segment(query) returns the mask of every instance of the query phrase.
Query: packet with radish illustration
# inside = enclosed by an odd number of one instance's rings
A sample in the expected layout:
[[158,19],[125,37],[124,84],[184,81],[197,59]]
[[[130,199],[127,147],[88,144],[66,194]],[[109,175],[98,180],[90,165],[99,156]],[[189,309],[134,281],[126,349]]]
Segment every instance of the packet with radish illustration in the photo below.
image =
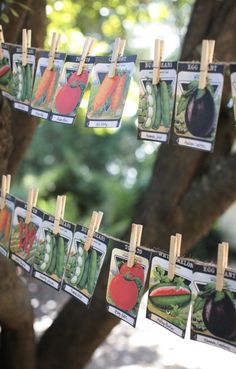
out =
[[177,70],[177,62],[165,61],[161,62],[160,75],[160,82],[154,85],[152,82],[153,74],[153,61],[142,61],[140,64],[140,80],[141,86],[140,90],[138,114],[138,138],[140,139],[152,141],[168,143],[170,136],[170,131],[173,115],[175,91],[176,90]]
[[62,289],[82,302],[86,305],[90,304],[100,273],[106,254],[109,241],[108,237],[95,231],[91,247],[87,252],[84,248],[84,244],[87,236],[88,228],[78,225],[76,225],[72,246],[68,254],[68,261],[66,267]]
[[60,290],[64,273],[67,260],[67,255],[72,243],[75,224],[65,221],[61,221],[60,226],[60,233],[56,234],[53,233],[55,217],[49,214],[45,214],[41,229],[41,238],[34,255],[34,263],[32,275],[36,278],[55,289]]
[[231,269],[229,268],[225,269],[224,278],[224,286],[222,291],[216,291],[216,266],[212,264],[207,264],[199,262],[194,263],[193,276],[193,286],[194,302],[191,317],[191,339],[216,346],[224,349],[233,353],[236,353],[236,270]]
[[13,46],[12,55],[12,76],[11,81],[9,87],[10,93],[13,97],[14,102],[13,104],[14,108],[27,112],[29,112],[31,98],[35,66],[36,56],[36,48],[27,48],[27,61],[28,61],[27,65],[22,65],[22,46],[17,45]]
[[12,72],[11,67],[11,54],[12,46],[6,43],[1,43],[2,53],[3,51],[3,57],[0,61],[0,88],[2,91],[2,95],[10,99],[12,99],[12,97],[9,92],[9,87],[11,79]]
[[53,98],[56,90],[60,74],[63,67],[64,62],[66,54],[57,52],[55,56],[53,67],[50,71],[47,69],[49,58],[49,51],[40,51],[35,76],[32,95],[31,100],[31,107],[30,114],[44,119],[48,119],[50,114],[51,108],[53,102]]
[[85,125],[90,128],[117,128],[119,127],[130,84],[131,78],[134,71],[136,56],[123,56],[118,59],[115,76],[111,78],[108,75],[111,64],[111,57],[96,57],[91,89]]
[[172,140],[175,144],[209,152],[213,151],[217,128],[221,100],[223,88],[224,74],[224,65],[220,64],[209,64],[208,68],[207,83],[205,89],[199,89],[200,63],[190,62],[178,62],[178,71],[174,120],[172,134]]
[[136,248],[134,263],[132,267],[128,267],[128,255],[130,247],[128,243],[117,240],[113,240],[113,249],[111,257],[110,268],[106,294],[107,310],[114,315],[135,327],[139,308],[142,296],[143,296],[145,283],[149,266],[149,262],[151,254],[150,250],[139,247]]
[[230,64],[230,71],[231,87],[232,95],[233,104],[234,118],[236,123],[236,64],[234,63],[235,64]]
[[12,223],[15,206],[15,197],[10,194],[6,194],[6,200],[4,208],[1,211],[1,207],[2,199],[0,196],[0,253],[5,256],[9,258],[9,248],[11,236],[12,228]]
[[36,208],[32,208],[32,213],[30,222],[28,223],[25,222],[26,218],[27,207],[27,203],[21,200],[16,199],[15,208],[12,226],[12,230],[10,246],[10,259],[11,259],[29,273],[32,271],[33,264],[35,252],[36,252],[37,246],[40,241],[41,227],[44,215],[42,211]]
[[190,309],[191,297],[192,296],[190,287],[192,280],[193,260],[182,258],[177,259],[175,267],[175,276],[171,281],[168,277],[169,257],[167,253],[157,250],[159,251],[153,252],[150,276],[146,317],[155,322],[179,336],[183,338],[185,337],[186,327]]
[[86,57],[85,64],[82,72],[79,76],[77,73],[80,64],[81,56],[71,55],[67,55],[66,58],[65,63],[62,70],[54,97],[52,107],[52,111],[49,119],[54,122],[69,124],[73,124],[76,117],[77,110],[79,107],[81,102],[88,83],[89,75],[91,71],[95,61],[95,57]]

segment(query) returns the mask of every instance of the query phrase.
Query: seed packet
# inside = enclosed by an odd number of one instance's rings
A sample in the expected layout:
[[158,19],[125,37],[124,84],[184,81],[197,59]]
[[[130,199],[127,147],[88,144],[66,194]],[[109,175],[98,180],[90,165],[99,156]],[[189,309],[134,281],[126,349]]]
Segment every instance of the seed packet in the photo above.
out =
[[198,89],[198,84],[200,73],[200,63],[179,62],[178,65],[178,72],[174,121],[173,134],[173,142],[181,146],[185,146],[204,151],[213,151],[216,133],[223,87],[224,74],[224,66],[221,64],[210,64],[208,68],[208,75],[206,89]]
[[0,61],[0,88],[2,91],[2,95],[9,98],[9,83],[10,85],[12,71],[11,70],[11,48],[9,44],[5,43],[1,43],[1,47],[3,52],[3,57]]
[[140,73],[141,93],[139,98],[138,121],[138,138],[151,141],[164,142],[168,143],[173,114],[175,90],[176,89],[177,69],[177,62],[172,62],[166,61],[161,63],[160,76],[160,82],[156,85],[152,85],[153,69],[153,61],[144,62],[144,61],[140,63]]
[[[9,254],[9,249],[11,234],[12,221],[14,212],[15,204],[15,199],[11,194],[7,194],[6,197],[6,203],[5,207],[1,210],[0,211],[0,253],[8,258]],[[0,207],[2,202],[2,198],[0,198]]]
[[233,103],[234,117],[236,123],[236,64],[230,64],[230,71],[231,83],[231,87]]
[[194,264],[193,275],[193,285],[194,301],[191,318],[191,339],[201,342],[206,343],[222,348],[231,352],[236,353],[236,270],[226,268],[224,275],[224,287],[222,291],[216,291],[216,269],[215,265],[198,262]]
[[12,78],[10,88],[10,93],[14,98],[14,102],[13,104],[14,108],[27,112],[29,112],[29,108],[32,92],[33,81],[34,75],[36,55],[36,48],[27,48],[27,59],[28,63],[24,67],[22,64],[22,46],[14,46],[12,53]]
[[88,230],[88,228],[78,225],[77,224],[75,231],[72,246],[68,254],[68,259],[62,289],[82,302],[86,305],[89,305],[94,292],[101,269],[106,255],[109,239],[103,234],[95,232],[91,247],[87,252],[84,248],[84,244]]
[[72,242],[74,230],[74,224],[64,221],[60,223],[60,234],[55,234],[53,233],[55,217],[45,213],[44,218],[42,225],[42,237],[40,242],[36,250],[34,259],[33,276],[54,288],[60,290],[67,259],[68,250],[70,249]]
[[26,218],[27,203],[17,199],[15,204],[15,208],[12,227],[12,232],[10,246],[10,257],[15,263],[19,265],[29,273],[32,271],[33,264],[35,252],[36,252],[37,246],[40,241],[41,227],[43,219],[44,213],[40,210],[36,208],[32,208],[32,213],[30,222],[28,224],[25,222]]
[[157,251],[153,254],[149,284],[148,301],[146,316],[149,319],[159,324],[179,336],[183,338],[185,337],[186,327],[189,314],[191,299],[191,291],[190,286],[192,279],[193,262],[190,259],[178,258],[175,267],[175,276],[172,281],[168,277],[169,255],[166,253],[161,251]]
[[56,53],[55,56],[53,68],[51,71],[47,69],[49,58],[49,51],[40,51],[36,71],[31,102],[31,107],[30,114],[44,119],[48,119],[49,117],[54,95],[58,82],[61,71],[64,63],[65,57],[65,53]]
[[135,328],[139,308],[142,296],[143,296],[145,283],[149,266],[150,250],[139,247],[136,248],[134,266],[129,268],[127,264],[130,245],[120,240],[114,240],[114,246],[111,257],[109,276],[106,295],[107,307],[108,311],[131,325]]
[[87,57],[85,63],[82,73],[78,76],[77,73],[81,58],[81,56],[71,55],[67,55],[66,58],[53,100],[52,111],[49,118],[51,121],[68,124],[73,124],[76,116],[77,110],[79,107],[81,102],[88,83],[89,75],[91,71],[95,61],[95,57]]
[[109,78],[108,75],[109,69],[111,65],[111,57],[98,57],[96,58],[91,89],[85,126],[91,128],[117,128],[119,127],[130,84],[131,79],[135,66],[136,56],[123,56],[118,59],[116,70],[116,74],[113,78]]

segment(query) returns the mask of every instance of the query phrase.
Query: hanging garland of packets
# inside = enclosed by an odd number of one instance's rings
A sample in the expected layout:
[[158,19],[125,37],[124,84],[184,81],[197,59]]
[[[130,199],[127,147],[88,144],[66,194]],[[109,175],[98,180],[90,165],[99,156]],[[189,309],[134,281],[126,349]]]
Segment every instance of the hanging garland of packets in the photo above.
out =
[[148,273],[150,270],[148,297],[146,317],[181,337],[185,337],[188,318],[191,314],[191,339],[223,348],[236,354],[236,270],[228,268],[228,243],[219,244],[218,249],[217,266],[186,258],[180,256],[182,234],[171,235],[169,254],[158,249],[152,250],[141,246],[142,225],[132,224],[130,243],[99,233],[103,212],[93,212],[89,226],[87,227],[64,220],[64,215],[66,200],[66,196],[58,196],[55,215],[45,213],[36,207],[37,202],[38,190],[34,188],[29,191],[27,202],[21,200],[10,194],[10,175],[2,176],[2,182],[0,202],[0,253],[20,266],[35,278],[59,291],[66,292],[86,305],[90,305],[103,265],[108,249],[112,250],[110,261],[110,267],[106,295],[106,307],[109,312],[135,327],[140,303],[143,295]]
[[[3,95],[12,101],[14,107],[27,113],[56,123],[73,124],[89,80],[91,71],[93,70],[89,100],[85,123],[87,128],[116,128],[120,127],[122,115],[135,65],[136,55],[128,56],[123,56],[126,41],[119,38],[115,40],[112,56],[90,56],[94,39],[86,36],[82,55],[65,54],[58,51],[60,36],[53,32],[50,51],[38,49],[31,47],[31,30],[22,29],[22,45],[14,45],[4,42],[3,32],[0,25],[0,87]],[[139,66],[140,72],[140,93],[138,109],[138,139],[169,143],[205,151],[213,151],[216,134],[224,80],[224,63],[213,63],[215,40],[203,40],[201,58],[201,62],[189,62],[163,61],[164,41],[156,39],[153,61],[141,61]],[[230,63],[232,93],[234,102],[236,97],[236,63]],[[236,103],[233,110],[236,118]]]

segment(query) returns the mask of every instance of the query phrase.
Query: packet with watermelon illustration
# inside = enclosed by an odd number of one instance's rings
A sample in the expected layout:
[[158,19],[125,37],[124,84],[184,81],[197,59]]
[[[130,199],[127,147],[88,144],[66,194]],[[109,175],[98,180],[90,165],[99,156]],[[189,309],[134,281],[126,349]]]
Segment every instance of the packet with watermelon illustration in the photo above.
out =
[[60,232],[56,234],[53,233],[55,217],[49,214],[45,214],[41,230],[42,230],[40,242],[37,244],[37,248],[34,255],[34,263],[32,275],[36,278],[55,289],[60,290],[64,273],[67,260],[67,255],[72,243],[75,224],[65,221],[60,221]]
[[[8,193],[6,195],[6,200],[4,208],[0,211],[0,253],[8,258],[9,254],[9,248],[11,236],[12,227],[12,223],[15,206],[15,197]],[[1,208],[2,199],[0,196],[0,210]]]
[[86,236],[89,229],[80,225],[76,225],[72,246],[68,253],[68,261],[66,267],[62,289],[82,302],[86,305],[89,305],[91,301],[106,254],[109,241],[108,237],[100,233],[96,232],[94,234],[91,246],[88,251],[84,247]]
[[88,57],[86,58],[84,67],[81,74],[79,76],[77,73],[80,64],[81,56],[71,55],[67,55],[54,97],[52,107],[52,111],[49,118],[51,121],[68,124],[73,124],[76,116],[77,110],[79,107],[81,102],[88,83],[89,75],[91,71],[95,61],[95,57]]
[[61,71],[62,70],[65,58],[65,53],[55,53],[55,57],[53,60],[53,64],[52,68],[48,69],[49,59],[49,51],[40,51],[35,76],[32,96],[31,101],[31,105],[30,114],[44,119],[48,119],[50,114],[53,99],[56,89]]
[[191,317],[191,339],[216,346],[236,354],[236,270],[234,269],[226,268],[224,274],[224,283],[222,291],[216,291],[216,266],[212,264],[207,264],[199,262],[195,262],[193,270],[193,286],[194,302]]
[[131,267],[128,266],[128,257],[130,246],[128,243],[118,240],[114,240],[112,245],[113,249],[111,257],[109,276],[106,295],[107,307],[108,311],[129,324],[135,327],[139,308],[142,296],[143,296],[145,283],[149,266],[149,262],[151,254],[150,250],[139,247],[136,248],[134,261],[134,265]]
[[10,44],[5,43],[1,43],[1,48],[2,52],[1,54],[2,58],[0,58],[0,88],[2,91],[2,95],[10,99],[12,97],[9,92],[9,83],[10,85],[12,71],[11,70],[11,50],[12,48]]
[[138,118],[138,138],[145,140],[169,143],[170,131],[173,115],[175,91],[176,87],[177,73],[177,62],[163,61],[160,66],[160,80],[158,84],[153,84],[152,80],[153,78],[153,61],[144,61],[140,63],[140,81],[141,85],[139,101]]
[[35,252],[36,252],[37,246],[40,241],[41,227],[44,215],[42,211],[36,208],[32,208],[32,213],[30,222],[26,224],[27,203],[21,200],[16,199],[15,208],[12,227],[12,233],[10,245],[10,259],[11,259],[29,273],[32,271],[33,264]]
[[156,251],[153,255],[152,260],[149,284],[148,301],[146,316],[149,319],[159,324],[179,336],[183,338],[185,337],[186,327],[189,314],[191,299],[191,291],[190,287],[192,279],[193,262],[190,259],[178,258],[175,267],[175,276],[171,281],[168,277],[169,257],[167,253],[160,251]]
[[234,115],[235,123],[236,121],[236,64],[230,64],[230,71],[231,87],[232,94],[233,106]]
[[119,127],[130,84],[131,78],[135,68],[136,55],[132,56],[119,56],[117,64],[115,77],[108,77],[109,70],[111,63],[111,57],[96,57],[92,83],[85,126],[91,128],[117,128]]

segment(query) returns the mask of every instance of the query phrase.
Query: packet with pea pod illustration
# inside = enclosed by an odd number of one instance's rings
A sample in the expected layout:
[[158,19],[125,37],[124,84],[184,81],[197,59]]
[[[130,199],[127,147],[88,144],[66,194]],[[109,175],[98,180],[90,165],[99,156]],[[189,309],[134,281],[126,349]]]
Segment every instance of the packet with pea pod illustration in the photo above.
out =
[[101,233],[95,232],[93,236],[91,247],[87,250],[85,248],[85,242],[88,232],[88,228],[82,226],[77,223],[75,230],[72,246],[68,253],[68,261],[66,267],[62,288],[66,292],[82,302],[86,305],[90,304],[100,273],[106,255],[109,242],[109,238]]
[[60,221],[60,232],[54,235],[54,225],[55,217],[46,213],[42,225],[42,236],[41,240],[38,244],[34,257],[34,263],[32,275],[46,284],[60,291],[67,260],[67,255],[72,243],[75,224],[65,221]]
[[177,75],[177,62],[165,61],[161,62],[160,71],[160,80],[157,84],[153,84],[153,61],[142,61],[140,64],[140,92],[138,112],[138,138],[142,140],[146,140],[158,142],[168,143],[170,136],[170,130],[172,122]]

